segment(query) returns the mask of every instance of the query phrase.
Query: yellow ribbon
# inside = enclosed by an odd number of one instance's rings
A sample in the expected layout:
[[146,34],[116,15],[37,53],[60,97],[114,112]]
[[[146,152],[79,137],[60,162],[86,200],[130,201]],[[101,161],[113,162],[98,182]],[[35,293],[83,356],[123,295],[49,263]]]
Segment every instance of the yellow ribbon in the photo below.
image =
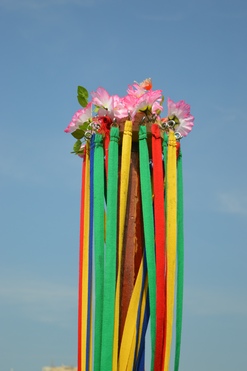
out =
[[167,201],[166,207],[167,206],[167,254],[167,315],[166,338],[166,344],[164,364],[164,371],[169,371],[169,366],[171,349],[172,339],[172,332],[174,309],[175,280],[176,266],[176,249],[177,227],[177,182],[176,159],[176,139],[173,131],[170,130],[168,144],[167,161],[166,193]]
[[135,347],[136,335],[136,324],[138,313],[138,308],[140,299],[141,300],[140,296],[142,284],[143,276],[143,256],[141,262],[135,284],[131,298],[126,318],[123,332],[120,350],[119,359],[119,366],[118,371],[132,371],[134,364]]
[[81,369],[84,370],[86,369],[86,356],[87,334],[87,329],[88,307],[88,256],[89,234],[89,213],[90,191],[90,164],[89,149],[89,145],[87,142],[86,146],[85,165],[85,186],[84,209],[84,229],[83,246],[82,279],[82,305],[81,328],[81,361],[82,365]]
[[121,271],[124,231],[126,211],[127,200],[128,194],[129,176],[130,168],[131,150],[132,144],[132,122],[127,120],[125,123],[123,136],[122,149],[121,169],[120,182],[119,210],[119,220],[118,243],[118,264],[117,283],[116,288],[115,311],[114,334],[113,363],[113,370],[117,370],[118,356],[119,330],[120,297]]
[[147,300],[148,286],[148,282],[147,275],[145,279],[145,280],[143,293],[141,305],[140,320],[140,325],[138,337],[137,352],[138,355],[140,348],[141,338],[143,326],[144,317],[146,308]]

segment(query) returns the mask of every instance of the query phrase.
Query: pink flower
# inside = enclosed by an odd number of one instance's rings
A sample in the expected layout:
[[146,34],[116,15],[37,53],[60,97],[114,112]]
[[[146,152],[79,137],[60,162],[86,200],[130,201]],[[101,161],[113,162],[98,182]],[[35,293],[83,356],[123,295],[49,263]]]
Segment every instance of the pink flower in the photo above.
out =
[[92,103],[98,107],[99,108],[98,113],[99,116],[103,116],[106,115],[110,117],[111,118],[115,117],[121,119],[119,118],[127,117],[128,113],[122,99],[117,95],[110,96],[109,94],[104,88],[100,87],[96,91],[91,93],[92,97]]
[[129,95],[133,96],[137,98],[141,97],[147,91],[152,89],[152,82],[151,78],[148,78],[146,79],[140,83],[135,82],[133,85],[129,85],[129,87],[127,91]]
[[126,95],[123,99],[122,97],[122,101],[126,109],[128,114],[132,115],[133,110],[134,112],[135,106],[136,106],[138,102],[138,98],[134,97],[136,96],[130,95]]
[[152,113],[155,114],[159,115],[162,110],[163,110],[163,106],[159,103],[161,103],[161,100],[157,101],[156,100],[152,106]]
[[177,103],[173,102],[169,97],[167,102],[168,106],[168,117],[171,118],[174,116],[179,120],[179,124],[175,128],[175,130],[181,134],[183,136],[187,136],[190,131],[191,131],[194,124],[194,118],[190,113],[190,105],[186,103],[182,100]]
[[151,78],[148,78],[146,79],[139,84],[140,86],[141,87],[147,90],[151,90],[152,88],[152,82]]
[[158,90],[152,91],[154,90],[150,90],[148,91],[147,91],[138,99],[133,112],[133,117],[139,111],[144,112],[148,110],[150,113],[154,113],[155,114],[162,110],[164,108],[161,106],[162,98],[162,90]]
[[68,126],[64,131],[67,133],[71,133],[78,129],[80,125],[82,125],[86,122],[91,120],[92,118],[92,104],[90,101],[86,107],[77,111],[73,116],[71,121]]
[[128,95],[136,98],[140,98],[144,93],[145,95],[146,90],[137,83],[132,84],[134,85],[129,85],[128,89],[127,90]]
[[92,98],[92,103],[98,107],[104,108],[108,110],[112,107],[113,103],[113,99],[105,89],[101,87],[97,88],[96,92],[92,92],[91,95],[93,99]]
[[123,98],[121,98],[117,95],[115,95],[111,98],[113,98],[113,106],[112,113],[114,117],[119,119],[124,118],[128,116],[128,111],[124,103],[124,102]]

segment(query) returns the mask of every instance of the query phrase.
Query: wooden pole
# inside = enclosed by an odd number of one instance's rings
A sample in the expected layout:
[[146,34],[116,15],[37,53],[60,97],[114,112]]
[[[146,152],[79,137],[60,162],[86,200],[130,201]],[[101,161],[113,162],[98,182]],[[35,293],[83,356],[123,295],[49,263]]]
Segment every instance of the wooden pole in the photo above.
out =
[[128,308],[139,267],[143,253],[144,244],[142,215],[141,202],[139,168],[139,158],[138,143],[132,143],[131,162],[130,168],[129,187],[127,202],[127,206],[123,247],[123,260],[121,276],[121,288],[120,317],[120,344],[121,340]]

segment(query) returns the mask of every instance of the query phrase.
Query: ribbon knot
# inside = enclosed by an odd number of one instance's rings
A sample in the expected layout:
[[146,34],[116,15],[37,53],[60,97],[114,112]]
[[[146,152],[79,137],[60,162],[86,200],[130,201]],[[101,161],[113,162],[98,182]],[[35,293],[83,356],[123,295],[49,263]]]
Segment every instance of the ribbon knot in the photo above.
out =
[[110,141],[118,143],[119,141],[119,128],[117,127],[112,126],[110,133]]
[[160,133],[160,129],[158,125],[159,124],[153,124],[151,128],[152,134],[156,139],[159,139],[161,137]]
[[103,147],[103,138],[102,134],[96,134],[95,137],[94,144],[96,148]]
[[139,140],[142,140],[147,138],[147,132],[146,127],[145,125],[141,125],[139,129]]

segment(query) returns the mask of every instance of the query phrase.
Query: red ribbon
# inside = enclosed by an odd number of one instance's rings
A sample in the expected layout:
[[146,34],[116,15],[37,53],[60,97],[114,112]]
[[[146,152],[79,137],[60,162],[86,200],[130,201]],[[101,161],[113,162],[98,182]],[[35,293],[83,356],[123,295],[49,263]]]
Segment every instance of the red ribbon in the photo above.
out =
[[151,129],[152,131],[152,149],[153,171],[153,182],[154,204],[155,234],[156,258],[156,275],[157,287],[156,291],[157,295],[156,316],[156,340],[155,355],[154,370],[158,371],[162,370],[163,359],[164,359],[165,340],[166,312],[166,279],[165,275],[166,267],[166,230],[165,215],[164,178],[162,154],[162,139],[160,135],[160,129],[157,124],[153,124]]

